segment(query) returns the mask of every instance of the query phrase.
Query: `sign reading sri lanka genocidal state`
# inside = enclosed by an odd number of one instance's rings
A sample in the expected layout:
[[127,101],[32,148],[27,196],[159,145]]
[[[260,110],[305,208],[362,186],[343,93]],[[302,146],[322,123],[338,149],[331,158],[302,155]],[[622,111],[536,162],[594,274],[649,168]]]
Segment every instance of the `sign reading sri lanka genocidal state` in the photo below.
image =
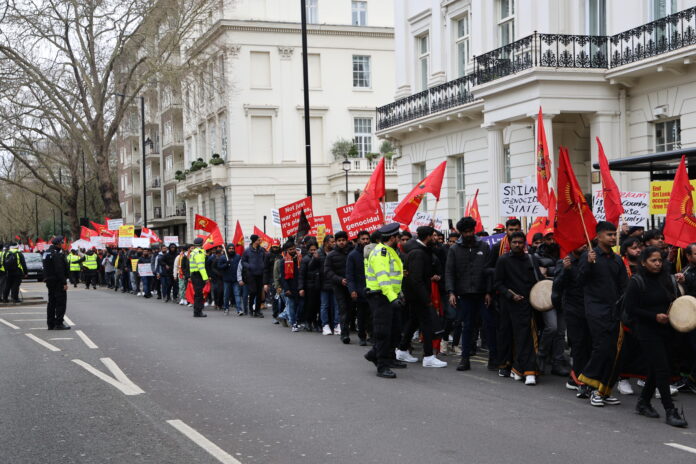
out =
[[547,211],[539,201],[537,195],[537,185],[518,183],[504,183],[500,185],[500,216],[526,216],[530,217],[547,216]]
[[298,231],[301,213],[304,210],[305,215],[310,224],[310,228],[313,224],[313,216],[312,201],[311,197],[306,197],[306,198],[282,207],[279,210],[282,236],[284,238],[296,235]]

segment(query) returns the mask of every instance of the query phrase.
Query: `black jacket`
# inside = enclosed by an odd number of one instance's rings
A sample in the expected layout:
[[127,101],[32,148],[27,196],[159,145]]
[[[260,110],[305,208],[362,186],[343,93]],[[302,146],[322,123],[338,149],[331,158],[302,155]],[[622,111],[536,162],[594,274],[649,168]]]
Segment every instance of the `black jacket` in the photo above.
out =
[[506,299],[512,301],[513,297],[512,292],[525,298],[524,302],[528,302],[531,289],[541,276],[539,272],[537,259],[531,255],[524,253],[517,255],[511,252],[500,257],[497,261],[495,272],[494,283],[495,289]]
[[342,279],[346,278],[346,266],[348,254],[352,250],[348,245],[343,248],[334,248],[327,256],[324,265],[324,276],[334,288],[344,288],[342,284]]
[[403,291],[408,303],[418,308],[422,308],[431,304],[431,279],[435,274],[435,260],[438,259],[434,256],[432,248],[427,246],[415,239],[410,239],[403,247],[405,253],[404,268],[405,277],[403,281]]
[[490,260],[491,250],[486,243],[478,239],[470,246],[465,245],[460,237],[454,245],[450,247],[447,258],[445,274],[446,290],[448,294],[454,294],[458,296],[469,294],[481,294],[490,292],[489,277],[489,273],[487,267]]
[[619,320],[620,315],[616,304],[626,288],[628,281],[627,271],[621,258],[613,252],[607,253],[603,252],[599,246],[593,249],[597,253],[596,263],[589,263],[587,250],[579,259],[578,276],[578,282],[583,286],[584,292],[585,312],[586,316],[601,324],[607,329],[612,329]]
[[318,257],[307,254],[302,257],[300,268],[300,277],[299,288],[300,290],[319,291],[321,288],[321,279],[322,267],[321,269],[322,260]]
[[266,254],[264,260],[263,283],[266,285],[273,286],[273,271],[275,262],[279,259],[282,259],[282,255],[280,252],[276,253],[276,252],[271,251]]
[[584,294],[582,286],[579,282],[577,277],[579,265],[579,258],[570,253],[571,263],[571,267],[566,270],[563,266],[563,261],[559,260],[556,266],[557,271],[554,278],[552,295],[560,295],[563,310],[584,318]]
[[66,284],[69,276],[69,269],[66,257],[61,248],[51,245],[48,251],[44,253],[43,260],[44,280],[49,283],[56,283],[64,285]]
[[296,256],[293,260],[293,269],[294,267],[293,277],[288,279],[285,276],[284,266],[284,262],[280,263],[281,267],[280,272],[280,281],[283,292],[290,292],[292,297],[299,297],[300,284],[300,267]]
[[365,269],[363,253],[363,247],[357,246],[348,254],[346,266],[346,274],[348,290],[350,293],[355,292],[358,294],[358,301],[365,301],[366,295],[365,296],[366,286]]
[[325,270],[325,265],[327,254],[324,249],[318,249],[318,264],[320,271],[320,285],[322,291],[333,291],[333,286],[331,281],[327,278]]

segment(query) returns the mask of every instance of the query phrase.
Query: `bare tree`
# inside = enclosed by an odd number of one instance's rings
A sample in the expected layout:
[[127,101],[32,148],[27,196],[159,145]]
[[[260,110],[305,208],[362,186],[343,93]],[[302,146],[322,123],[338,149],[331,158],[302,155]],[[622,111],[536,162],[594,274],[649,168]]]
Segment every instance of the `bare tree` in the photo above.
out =
[[[82,155],[95,178],[105,214],[120,218],[121,213],[110,162],[113,142],[119,126],[145,85],[162,79],[172,81],[183,71],[180,56],[183,43],[200,33],[203,26],[224,9],[224,0],[6,0],[6,6],[0,12],[0,125],[4,125],[0,139],[0,155],[5,161],[5,172],[0,173],[0,180],[32,191],[31,183],[17,183],[10,170],[19,166],[53,193],[42,198],[56,202],[56,194],[62,194],[70,210],[73,227],[77,221],[76,192],[87,179],[81,177],[78,168]],[[69,185],[59,182],[56,176],[59,166],[68,172]],[[44,151],[44,143],[58,149],[57,159]],[[115,98],[118,93],[126,97]]]

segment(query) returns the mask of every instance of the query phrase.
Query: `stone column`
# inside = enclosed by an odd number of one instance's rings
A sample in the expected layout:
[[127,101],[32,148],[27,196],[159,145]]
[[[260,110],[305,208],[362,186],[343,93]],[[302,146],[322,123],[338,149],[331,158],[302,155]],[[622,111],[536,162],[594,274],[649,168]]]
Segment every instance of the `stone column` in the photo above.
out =
[[489,186],[488,203],[488,223],[483,223],[491,227],[500,222],[500,209],[499,186],[503,181],[503,171],[504,167],[503,156],[503,128],[495,124],[491,124],[483,127],[488,131],[488,157],[489,161],[488,170],[488,182]]
[[[622,154],[619,151],[620,144],[619,115],[613,112],[598,112],[590,116],[590,170],[599,170],[592,167],[593,163],[598,163],[598,146],[595,137],[599,137],[602,143],[606,157],[609,161],[620,158]],[[620,190],[624,190],[628,187],[618,171],[612,171],[612,175]],[[591,185],[593,192],[601,189],[601,183]]]

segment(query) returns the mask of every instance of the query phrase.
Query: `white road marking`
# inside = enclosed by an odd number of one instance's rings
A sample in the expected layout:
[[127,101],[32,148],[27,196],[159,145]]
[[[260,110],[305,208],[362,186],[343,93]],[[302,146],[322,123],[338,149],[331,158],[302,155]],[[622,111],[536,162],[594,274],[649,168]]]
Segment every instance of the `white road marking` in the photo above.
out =
[[54,341],[71,340],[75,339],[71,337],[53,337],[55,338],[51,338],[48,340]]
[[12,321],[17,322],[40,322],[45,320],[43,319],[15,319]]
[[201,434],[180,420],[176,419],[177,420],[167,420],[167,423],[175,428],[223,464],[241,464],[241,462],[237,460]]
[[27,330],[47,330],[47,327],[32,327]]
[[64,315],[64,320],[67,324],[71,326],[75,326],[76,325],[69,317],[65,316]]
[[93,349],[97,349],[99,347],[81,330],[76,330],[75,332],[79,337],[89,348]]
[[676,443],[664,443],[665,445],[691,453],[696,454],[696,448],[694,448]]
[[42,312],[12,312],[8,313],[0,313],[3,315],[35,315],[42,314]]
[[110,358],[101,358],[102,363],[110,370],[115,377],[111,377],[105,374],[91,365],[79,359],[73,359],[72,361],[80,366],[100,379],[113,386],[128,396],[136,396],[145,392],[131,381],[125,375]]
[[1,323],[13,329],[19,329],[21,328],[5,320],[0,318],[0,323]]
[[56,346],[41,339],[32,334],[25,334],[27,337],[33,340],[51,351],[58,352],[56,351],[61,351],[60,348],[56,347]]

